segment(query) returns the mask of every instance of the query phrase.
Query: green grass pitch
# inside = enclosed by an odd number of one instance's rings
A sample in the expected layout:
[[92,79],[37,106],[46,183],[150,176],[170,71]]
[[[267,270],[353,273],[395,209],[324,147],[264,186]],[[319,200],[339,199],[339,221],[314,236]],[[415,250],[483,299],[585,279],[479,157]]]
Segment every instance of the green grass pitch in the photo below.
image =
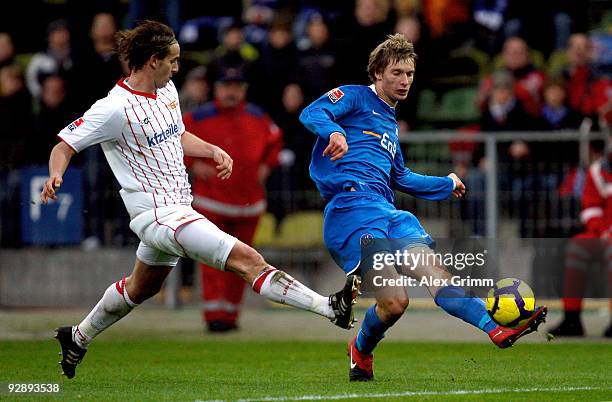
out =
[[374,366],[376,381],[369,383],[349,383],[347,379],[348,363],[345,344],[337,342],[280,341],[170,340],[120,340],[99,338],[90,348],[74,379],[68,380],[61,376],[57,363],[59,347],[54,340],[32,341],[0,341],[0,381],[23,382],[62,382],[63,388],[61,396],[13,396],[0,393],[0,400],[159,401],[200,401],[245,399],[249,401],[334,400],[390,401],[401,400],[493,400],[497,401],[554,400],[612,400],[612,344],[592,342],[576,343],[519,344],[509,350],[500,350],[489,344],[463,343],[383,342],[377,350]]

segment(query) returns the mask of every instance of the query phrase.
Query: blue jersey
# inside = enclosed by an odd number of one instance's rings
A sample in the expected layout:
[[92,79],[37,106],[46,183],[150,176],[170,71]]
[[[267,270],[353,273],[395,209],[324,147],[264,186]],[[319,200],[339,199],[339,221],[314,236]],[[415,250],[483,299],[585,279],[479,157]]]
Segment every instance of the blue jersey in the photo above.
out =
[[[373,86],[347,85],[331,90],[304,109],[300,116],[300,120],[307,128],[318,136],[313,152],[310,167],[310,174],[324,199],[329,201],[337,194],[352,188],[358,191],[380,194],[390,203],[394,203],[394,189],[428,200],[442,200],[449,197],[454,187],[454,181],[448,177],[425,176],[413,172],[405,167],[398,139],[398,128],[394,109],[381,99],[375,92]],[[341,159],[332,162],[329,156],[323,157],[323,152],[329,143],[329,135],[334,132],[339,132],[345,135],[349,150]]]

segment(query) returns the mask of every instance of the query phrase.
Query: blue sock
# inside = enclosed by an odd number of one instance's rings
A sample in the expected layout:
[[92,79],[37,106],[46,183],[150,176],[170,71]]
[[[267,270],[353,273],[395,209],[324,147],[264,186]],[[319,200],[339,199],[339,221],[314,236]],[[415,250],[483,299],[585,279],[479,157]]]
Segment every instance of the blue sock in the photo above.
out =
[[494,323],[487,312],[484,301],[479,298],[466,296],[465,292],[461,287],[453,286],[447,286],[440,289],[436,295],[434,302],[448,313],[482,330],[487,333],[496,328],[497,324]]
[[362,325],[357,337],[356,344],[357,349],[362,353],[367,354],[371,354],[376,345],[384,338],[384,332],[394,324],[392,323],[386,323],[381,320],[376,313],[376,305],[372,305],[366,312]]

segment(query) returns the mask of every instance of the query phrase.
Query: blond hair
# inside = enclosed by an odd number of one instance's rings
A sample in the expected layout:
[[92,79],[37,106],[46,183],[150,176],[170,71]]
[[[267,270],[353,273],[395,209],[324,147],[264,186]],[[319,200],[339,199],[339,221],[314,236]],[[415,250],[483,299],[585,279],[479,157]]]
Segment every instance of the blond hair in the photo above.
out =
[[411,60],[416,63],[417,56],[414,50],[414,45],[410,42],[400,33],[397,33],[392,35],[388,35],[386,40],[377,46],[370,54],[367,69],[368,75],[372,83],[376,81],[376,74],[384,72],[385,68],[392,64]]

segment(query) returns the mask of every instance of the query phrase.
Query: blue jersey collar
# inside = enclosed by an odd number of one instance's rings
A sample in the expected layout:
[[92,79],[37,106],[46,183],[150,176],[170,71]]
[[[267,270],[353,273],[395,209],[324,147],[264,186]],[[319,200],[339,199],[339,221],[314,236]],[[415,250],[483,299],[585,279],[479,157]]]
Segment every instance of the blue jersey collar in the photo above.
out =
[[388,107],[394,112],[395,112],[395,107],[394,107],[390,105],[379,96],[376,91],[374,83],[368,86],[376,96],[379,99]]

